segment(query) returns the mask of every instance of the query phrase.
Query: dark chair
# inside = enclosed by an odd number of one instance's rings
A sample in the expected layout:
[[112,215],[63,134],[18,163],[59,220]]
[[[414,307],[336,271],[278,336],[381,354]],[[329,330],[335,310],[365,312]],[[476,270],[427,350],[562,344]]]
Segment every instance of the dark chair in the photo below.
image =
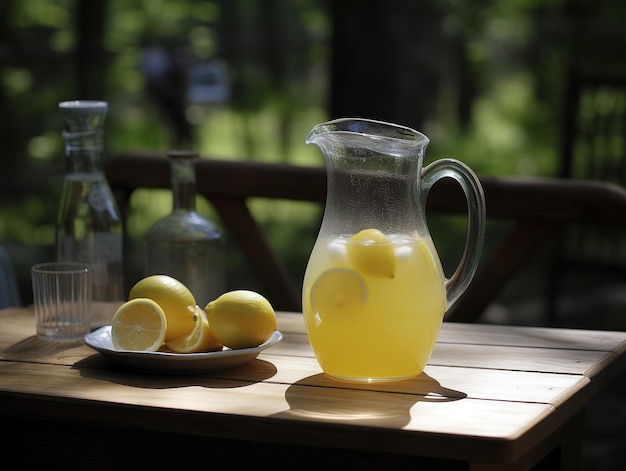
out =
[[[626,78],[587,77],[573,69],[568,76],[560,174],[560,178],[607,182],[622,186],[626,186]],[[623,228],[600,221],[590,224],[585,221],[577,221],[563,228],[555,258],[550,295],[550,314],[553,321],[564,311],[563,305],[570,300],[569,305],[576,304],[575,294],[587,291],[586,297],[597,295],[600,300],[611,296],[609,289],[612,285],[619,290],[626,290],[626,233]],[[626,218],[626,213],[620,213],[619,217]]]
[[[542,245],[555,239],[563,225],[575,221],[599,221],[626,228],[626,193],[621,187],[603,183],[556,179],[522,178],[484,178],[480,179],[485,192],[488,219],[513,222],[511,230],[488,251],[490,255],[483,260],[476,277],[466,292],[447,315],[448,320],[477,321],[486,308]],[[301,287],[291,278],[282,261],[277,257],[260,225],[254,218],[247,205],[248,199],[255,197],[307,201],[323,204],[326,196],[326,174],[324,168],[304,167],[281,164],[221,161],[202,158],[197,165],[197,191],[213,205],[230,237],[235,241],[248,263],[252,272],[276,309],[299,311]],[[154,153],[125,153],[112,156],[105,162],[106,174],[124,216],[128,215],[130,197],[137,188],[170,188],[170,166],[165,156]],[[465,198],[455,181],[448,179],[436,184],[429,195],[428,212],[462,215],[466,212]]]
[[9,255],[3,247],[0,247],[0,309],[8,307],[16,307],[22,305],[21,298],[18,286],[15,270]]

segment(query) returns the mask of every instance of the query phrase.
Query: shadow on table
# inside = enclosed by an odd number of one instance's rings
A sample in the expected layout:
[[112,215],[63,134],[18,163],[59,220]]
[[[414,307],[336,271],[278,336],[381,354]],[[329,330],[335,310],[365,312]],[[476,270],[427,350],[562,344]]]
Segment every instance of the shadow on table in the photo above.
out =
[[160,374],[154,371],[144,372],[112,364],[98,353],[77,362],[73,365],[73,369],[78,369],[83,377],[139,388],[154,389],[181,388],[181,387],[198,386],[209,388],[229,389],[242,387],[261,382],[275,375],[277,371],[275,366],[271,363],[260,359],[255,359],[241,366],[228,370],[216,371],[209,373]]
[[82,339],[75,341],[50,341],[41,339],[33,335],[22,340],[12,345],[0,353],[1,356],[18,360],[44,360],[49,359],[64,360],[70,363],[72,358],[83,356],[80,351],[73,351],[84,346]]
[[347,382],[336,380],[324,374],[317,374],[303,379],[290,386],[285,393],[285,397],[290,407],[289,409],[274,415],[274,417],[297,417],[314,420],[333,420],[373,425],[380,425],[382,421],[388,426],[405,426],[410,420],[410,410],[417,402],[447,402],[459,400],[468,397],[465,393],[443,387],[439,382],[422,372],[418,377],[402,381],[377,383],[373,389],[393,395],[393,400],[381,401],[381,395],[373,392],[371,383]]

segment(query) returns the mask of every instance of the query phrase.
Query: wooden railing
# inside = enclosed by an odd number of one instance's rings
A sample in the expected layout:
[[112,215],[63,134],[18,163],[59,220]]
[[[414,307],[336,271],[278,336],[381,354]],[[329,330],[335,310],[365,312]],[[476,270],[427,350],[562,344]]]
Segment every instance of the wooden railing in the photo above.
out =
[[[490,258],[482,261],[478,273],[467,291],[448,313],[447,320],[475,321],[538,248],[557,237],[564,225],[572,222],[595,223],[626,228],[626,190],[620,186],[599,182],[542,178],[506,177],[480,177],[486,200],[487,218],[514,221],[512,228],[490,252]],[[247,201],[251,197],[305,201],[324,203],[326,194],[326,171],[322,168],[251,162],[215,160],[204,158],[197,163],[197,192],[211,203],[249,264],[252,273],[265,291],[276,309],[298,311],[301,307],[301,287],[296,284],[271,246],[261,226],[250,212]],[[138,188],[170,188],[170,165],[164,155],[153,153],[128,153],[110,155],[105,164],[106,174],[125,218],[128,214],[130,196]],[[466,209],[463,194],[454,180],[444,180],[433,187],[428,198],[428,212],[464,214]]]

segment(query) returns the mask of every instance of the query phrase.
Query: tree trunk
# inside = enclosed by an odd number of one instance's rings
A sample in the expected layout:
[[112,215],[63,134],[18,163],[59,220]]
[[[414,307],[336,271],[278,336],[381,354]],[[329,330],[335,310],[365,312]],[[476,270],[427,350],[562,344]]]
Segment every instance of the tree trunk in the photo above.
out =
[[331,117],[361,117],[389,121],[419,129],[435,112],[439,78],[440,58],[442,54],[441,15],[433,1],[398,0],[393,2],[382,0],[343,0],[332,2],[333,17],[331,98],[330,109]]
[[106,99],[105,84],[104,78],[106,67],[106,59],[102,45],[107,11],[107,5],[106,0],[79,0],[77,5],[76,22],[75,28],[77,33],[76,66],[77,79],[76,88],[78,99]]

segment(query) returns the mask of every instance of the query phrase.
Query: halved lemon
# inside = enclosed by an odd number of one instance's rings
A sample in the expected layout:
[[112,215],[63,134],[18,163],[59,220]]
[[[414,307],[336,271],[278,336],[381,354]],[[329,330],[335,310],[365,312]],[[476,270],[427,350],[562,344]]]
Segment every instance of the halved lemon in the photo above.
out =
[[332,268],[321,273],[312,285],[310,298],[312,307],[315,313],[320,317],[325,316],[346,315],[359,310],[367,301],[367,287],[362,277],[356,271],[346,268]]
[[142,298],[148,298],[157,302],[164,312],[167,319],[167,323],[166,342],[190,333],[195,328],[194,318],[196,314],[196,301],[192,293],[183,283],[172,277],[165,275],[152,275],[139,280],[131,289],[129,295],[129,299]]
[[204,310],[197,306],[196,308],[197,314],[195,321],[196,324],[193,330],[188,334],[170,341],[166,342],[166,347],[176,353],[192,353],[201,352],[218,351],[222,349],[223,345],[218,341],[214,337]]
[[161,307],[153,300],[146,298],[136,298],[121,305],[114,314],[111,325],[111,336],[113,345],[116,350],[146,351],[151,352],[157,351],[164,343],[167,327],[166,317]]
[[381,278],[394,278],[396,269],[396,257],[394,248],[389,239],[384,233],[377,229],[365,229],[354,235],[350,238],[346,248],[348,259],[356,270],[363,275]]

